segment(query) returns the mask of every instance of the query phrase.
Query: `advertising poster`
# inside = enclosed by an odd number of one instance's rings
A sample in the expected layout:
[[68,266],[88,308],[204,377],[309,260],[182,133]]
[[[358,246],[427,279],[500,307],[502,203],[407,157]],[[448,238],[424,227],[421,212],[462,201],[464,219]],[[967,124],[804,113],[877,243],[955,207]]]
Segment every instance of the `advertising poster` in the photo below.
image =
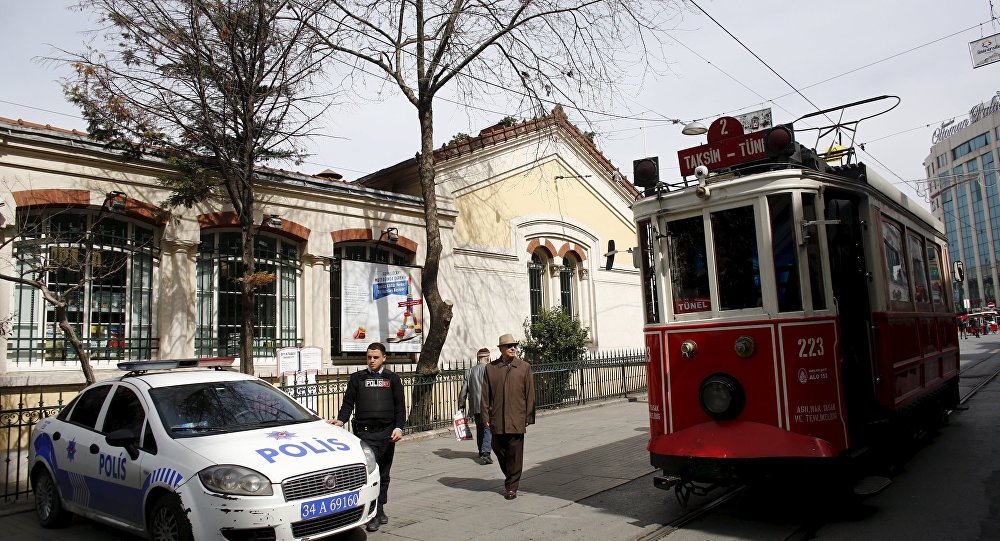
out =
[[342,260],[341,265],[342,286],[341,307],[341,349],[346,352],[365,352],[369,343],[379,341],[385,345],[388,352],[411,353],[421,351],[424,316],[420,288],[420,268],[347,260]]

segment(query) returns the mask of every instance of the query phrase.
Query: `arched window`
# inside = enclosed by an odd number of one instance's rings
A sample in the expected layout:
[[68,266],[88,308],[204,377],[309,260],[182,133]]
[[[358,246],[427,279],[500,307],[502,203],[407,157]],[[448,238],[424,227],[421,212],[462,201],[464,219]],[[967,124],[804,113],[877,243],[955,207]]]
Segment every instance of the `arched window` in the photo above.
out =
[[544,304],[545,291],[544,290],[544,282],[546,259],[537,251],[532,254],[531,259],[528,264],[529,297],[531,322],[535,323]]
[[[158,251],[158,235],[154,226],[122,217],[108,215],[106,210],[52,209],[41,210],[19,209],[17,213],[18,235],[13,245],[13,263],[19,275],[39,282],[57,297],[67,301],[66,315],[76,334],[86,346],[95,365],[118,363],[121,359],[152,358],[158,349],[155,327],[152,289],[153,273]],[[8,341],[9,359],[17,366],[42,365],[46,362],[76,361],[77,356],[61,330],[55,307],[44,300],[38,288],[25,284],[14,284],[13,333]]]
[[[243,275],[242,252],[242,234],[237,231],[208,231],[202,233],[197,265],[197,323],[195,346],[197,356],[239,356],[240,337],[244,308],[239,278]],[[255,308],[257,319],[254,335],[254,356],[273,357],[277,348],[298,346],[300,341],[297,326],[297,299],[300,270],[300,251],[298,245],[286,239],[259,233],[255,240],[256,272],[274,273],[276,280],[258,287]]]
[[568,255],[563,258],[563,263],[559,271],[560,299],[560,304],[564,312],[572,317],[576,317],[574,302],[575,292],[576,288],[575,283],[577,267],[572,257]]
[[357,241],[337,243],[334,249],[334,258],[331,264],[331,349],[332,356],[354,357],[364,357],[364,353],[344,352],[341,346],[342,280],[340,260],[351,260],[407,266],[413,264],[413,254],[404,250],[376,241],[371,242]]

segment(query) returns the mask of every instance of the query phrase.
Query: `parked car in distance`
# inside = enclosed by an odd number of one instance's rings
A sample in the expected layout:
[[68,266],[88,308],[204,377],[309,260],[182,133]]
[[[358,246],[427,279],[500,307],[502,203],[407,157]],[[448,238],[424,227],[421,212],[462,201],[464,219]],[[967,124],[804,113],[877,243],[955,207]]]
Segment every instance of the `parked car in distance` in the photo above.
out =
[[365,524],[376,513],[379,473],[373,452],[350,432],[330,424],[270,384],[258,378],[230,370],[233,358],[120,362],[127,375],[89,385],[56,416],[39,421],[30,439],[30,476],[35,495],[37,518],[44,528],[64,525],[73,513],[157,540],[276,540],[317,539]]

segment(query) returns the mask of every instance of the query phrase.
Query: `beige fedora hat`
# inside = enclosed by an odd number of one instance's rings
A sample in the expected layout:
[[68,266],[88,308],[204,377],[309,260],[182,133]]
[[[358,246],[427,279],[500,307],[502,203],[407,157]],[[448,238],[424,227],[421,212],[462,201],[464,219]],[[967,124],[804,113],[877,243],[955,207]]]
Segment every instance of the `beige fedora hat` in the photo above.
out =
[[500,346],[511,344],[517,344],[518,340],[513,337],[510,333],[501,335],[499,339],[498,344]]

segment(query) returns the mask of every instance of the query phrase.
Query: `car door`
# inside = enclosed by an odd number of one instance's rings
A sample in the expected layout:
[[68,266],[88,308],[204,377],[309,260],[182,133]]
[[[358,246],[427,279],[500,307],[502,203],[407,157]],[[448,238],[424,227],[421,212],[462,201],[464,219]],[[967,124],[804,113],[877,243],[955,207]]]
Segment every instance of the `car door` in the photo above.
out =
[[95,428],[113,387],[110,383],[87,388],[76,400],[64,422],[57,426],[52,434],[54,454],[59,466],[54,466],[56,478],[63,496],[73,511],[84,514],[92,513],[92,504],[100,500],[100,494],[94,494],[88,478],[93,479],[99,467],[99,445],[100,435]]
[[[137,527],[143,527],[143,483],[146,476],[142,470],[142,462],[148,451],[143,442],[143,435],[147,417],[143,401],[134,389],[120,382],[113,391],[101,423],[100,439],[97,443],[98,469],[91,485],[102,497],[91,505],[103,514]],[[108,435],[125,430],[135,436],[131,442],[132,448],[111,445],[107,440]]]

